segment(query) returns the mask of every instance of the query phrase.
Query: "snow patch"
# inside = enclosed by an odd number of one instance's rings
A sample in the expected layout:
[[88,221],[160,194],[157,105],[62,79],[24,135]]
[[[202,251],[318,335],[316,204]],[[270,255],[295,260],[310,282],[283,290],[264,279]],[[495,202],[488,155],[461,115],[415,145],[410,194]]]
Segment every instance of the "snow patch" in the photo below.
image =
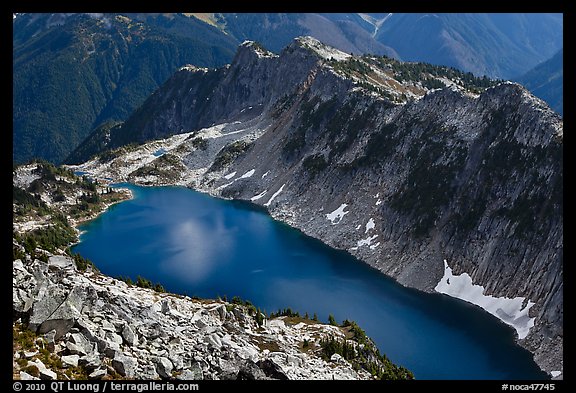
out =
[[250,199],[251,201],[255,201],[261,199],[267,192],[267,190],[265,190],[259,194],[255,196]]
[[253,170],[250,170],[241,176],[239,179],[243,179],[251,177],[255,172],[255,169],[251,169]]
[[237,172],[235,171],[231,173],[224,176],[223,177],[229,180],[235,176]]
[[453,275],[452,270],[448,265],[445,259],[444,264],[445,268],[443,277],[434,289],[437,292],[461,299],[480,307],[497,317],[507,324],[513,327],[517,332],[520,339],[524,338],[528,335],[530,328],[534,326],[535,318],[530,318],[528,314],[529,309],[536,303],[529,300],[524,308],[525,298],[521,297],[510,298],[502,297],[496,297],[489,295],[484,295],[484,288],[480,285],[473,284],[470,276],[466,273],[457,276]]
[[[331,221],[332,225],[338,224],[342,219],[345,215],[349,213],[349,211],[344,211],[344,210],[348,205],[344,203],[340,205],[337,209],[332,212],[328,214],[326,214],[326,218]],[[336,222],[334,221],[339,220]]]
[[370,219],[366,225],[365,229],[365,233],[367,233],[371,230],[375,228],[375,224],[373,218],[370,218]]
[[361,224],[357,224],[359,225],[354,229],[359,230],[360,230],[361,226]]
[[563,373],[560,371],[552,371],[549,373],[553,376],[551,377],[557,377]]
[[268,207],[277,196],[282,192],[285,185],[286,184],[283,184],[278,191],[275,192],[268,201],[268,202],[263,205],[267,207]]
[[254,53],[256,53],[258,57],[263,58],[272,58],[277,57],[279,56],[271,52],[260,46],[253,41],[249,40],[246,40],[239,46],[244,47],[248,47],[252,49],[253,49]]
[[263,174],[261,178],[262,178],[262,179],[268,175],[270,171],[267,171],[267,172]]
[[383,202],[379,199],[378,199],[375,204],[377,206],[381,204]]
[[189,64],[187,64],[177,69],[180,71],[199,72],[207,73],[209,71],[208,68],[202,67],[197,67],[193,65]]
[[[363,239],[357,241],[357,245],[356,249],[358,248],[366,245],[371,246],[372,241],[376,239],[379,236],[377,235],[373,235],[373,236]],[[379,244],[374,245],[374,247],[375,247],[380,244],[378,243]]]

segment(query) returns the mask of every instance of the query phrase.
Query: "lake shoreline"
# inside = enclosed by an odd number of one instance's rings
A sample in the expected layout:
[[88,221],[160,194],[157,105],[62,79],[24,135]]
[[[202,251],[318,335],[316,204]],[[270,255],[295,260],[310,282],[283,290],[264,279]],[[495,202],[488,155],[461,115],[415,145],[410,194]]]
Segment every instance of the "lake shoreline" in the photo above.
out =
[[[288,224],[273,217],[266,211],[266,216],[271,220],[277,223],[280,223],[284,225],[288,228],[299,233],[300,234],[296,236],[309,236],[298,229],[293,227]],[[321,244],[328,249],[344,254],[344,253],[351,257],[351,255],[344,250],[338,250],[331,247],[327,245],[320,240],[315,238],[310,238]],[[189,187],[177,186],[173,188],[181,188],[185,190],[193,192],[197,192],[202,195],[210,197],[214,197],[215,196],[208,193],[197,191]],[[260,213],[265,213],[259,209],[252,209],[253,204],[247,201],[241,201],[240,205],[244,208],[245,207],[249,207],[249,210],[260,211]],[[396,282],[396,280],[383,274],[377,275],[394,282],[395,283],[405,289],[411,289],[402,286]],[[223,198],[216,198],[216,200],[227,202],[232,202],[233,205],[238,205],[235,200],[231,199]],[[357,264],[358,259],[354,257],[356,265],[362,265],[363,267],[370,268],[370,271],[377,270],[372,267],[366,263]],[[154,185],[135,185],[135,187],[141,187],[145,189],[156,186]],[[426,292],[419,291],[412,289],[415,293],[419,293],[423,294]],[[498,320],[496,320],[500,325],[504,325],[508,329],[510,328]],[[374,276],[373,272],[366,276]],[[249,297],[245,297],[252,301],[255,300]],[[484,310],[480,311],[488,315]],[[283,302],[284,306],[289,303],[284,303]],[[230,293],[230,291],[226,292],[221,293]],[[490,319],[494,317],[490,315]]]

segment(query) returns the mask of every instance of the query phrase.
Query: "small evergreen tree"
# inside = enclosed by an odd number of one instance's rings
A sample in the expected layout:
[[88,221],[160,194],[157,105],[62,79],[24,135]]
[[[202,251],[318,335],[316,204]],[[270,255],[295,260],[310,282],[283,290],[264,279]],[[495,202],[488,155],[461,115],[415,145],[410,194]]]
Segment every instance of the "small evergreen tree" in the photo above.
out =
[[331,314],[329,314],[328,320],[329,324],[336,326],[338,326],[338,325],[333,315]]

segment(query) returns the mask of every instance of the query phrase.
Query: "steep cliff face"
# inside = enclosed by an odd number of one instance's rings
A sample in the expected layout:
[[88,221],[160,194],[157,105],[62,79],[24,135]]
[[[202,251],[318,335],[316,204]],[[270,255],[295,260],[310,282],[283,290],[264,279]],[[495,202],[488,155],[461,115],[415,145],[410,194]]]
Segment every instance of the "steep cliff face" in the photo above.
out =
[[[182,184],[223,197],[248,200],[267,208],[273,216],[334,247],[344,249],[403,284],[426,291],[436,291],[449,266],[454,275],[469,274],[473,284],[481,286],[486,297],[517,298],[519,309],[500,308],[490,311],[517,329],[520,343],[535,353],[535,359],[545,371],[562,370],[563,310],[563,124],[561,118],[518,84],[477,79],[447,68],[401,63],[385,58],[354,58],[309,38],[299,38],[277,57],[252,43],[243,43],[230,67],[217,70],[182,69],[146,102],[125,124],[110,129],[108,148],[186,132],[163,141],[149,142],[128,152],[120,149],[78,167],[95,175],[149,184]],[[147,169],[168,159],[179,164],[159,174]],[[466,299],[465,293],[452,290],[443,292]],[[163,158],[153,154],[160,147],[165,148]]]

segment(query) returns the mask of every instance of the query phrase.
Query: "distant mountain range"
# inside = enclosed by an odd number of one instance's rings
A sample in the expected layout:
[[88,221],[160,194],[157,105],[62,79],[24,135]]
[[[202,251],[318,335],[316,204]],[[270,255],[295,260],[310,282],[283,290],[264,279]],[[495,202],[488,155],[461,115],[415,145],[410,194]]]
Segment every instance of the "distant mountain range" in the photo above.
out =
[[515,80],[529,89],[533,94],[547,102],[558,113],[563,114],[563,50],[561,50],[550,59],[538,65],[528,72]]
[[522,74],[549,58],[563,46],[562,39],[563,18],[561,14],[481,14],[301,13],[287,14],[243,13],[149,14],[130,13],[126,14],[19,14],[13,18],[13,122],[13,161],[19,163],[38,156],[59,164],[95,128],[108,121],[123,121],[152,92],[181,66],[187,64],[203,67],[217,67],[231,62],[237,46],[245,40],[255,40],[277,53],[297,36],[310,35],[347,53],[383,55],[409,61],[418,61],[451,66],[474,74],[506,79]]
[[506,13],[488,14],[484,13],[468,14],[441,13],[437,14],[409,13],[391,13],[369,14],[354,13],[292,14],[192,14],[202,19],[211,21],[218,27],[240,40],[248,39],[260,42],[271,51],[278,52],[295,37],[301,35],[310,35],[327,44],[349,53],[369,53],[392,56],[405,61],[418,61],[450,66],[473,73],[478,76],[486,75],[495,78],[510,79],[527,71],[537,64],[548,59],[562,47],[563,38],[562,34],[563,18],[561,14],[538,14]]
[[412,14],[394,14],[388,17],[378,30],[375,37],[378,41],[395,49],[404,61],[420,61],[451,66],[480,75],[486,75],[497,78],[509,79],[526,72],[537,64],[548,59],[563,46],[563,14],[536,14],[506,13],[484,14],[480,13],[470,14]]

